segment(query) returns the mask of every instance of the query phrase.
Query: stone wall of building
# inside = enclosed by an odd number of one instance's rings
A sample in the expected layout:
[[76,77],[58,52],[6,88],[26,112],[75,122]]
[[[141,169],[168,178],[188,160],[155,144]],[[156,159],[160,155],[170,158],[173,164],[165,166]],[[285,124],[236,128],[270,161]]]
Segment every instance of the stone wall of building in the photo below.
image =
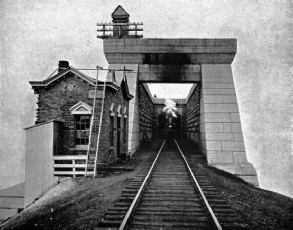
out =
[[[88,148],[82,148],[76,146],[75,139],[75,124],[74,115],[71,113],[70,108],[81,101],[93,107],[93,97],[89,97],[89,90],[94,90],[94,86],[93,86],[71,73],[67,73],[60,81],[54,83],[45,88],[44,87],[38,90],[39,95],[38,100],[37,119],[36,124],[42,123],[54,119],[62,122],[61,141],[61,155],[81,155],[86,154]],[[127,153],[127,137],[125,143],[123,135],[128,134],[128,126],[129,102],[123,97],[121,89],[114,91],[107,87],[105,95],[104,110],[102,121],[102,126],[100,140],[98,161],[102,162],[109,158],[110,137],[110,121],[111,113],[110,109],[112,102],[115,105],[112,111],[115,111],[114,116],[114,161],[117,156],[117,119],[121,119],[120,123],[121,127],[120,138],[121,142],[120,147],[120,153]],[[98,98],[96,101],[94,121],[91,140],[93,149],[96,148],[102,102],[102,98]],[[126,106],[126,120],[123,113],[121,118],[118,118],[117,109],[120,104],[121,108],[121,114]],[[126,124],[127,131],[122,130],[126,121]],[[98,91],[102,91],[102,87],[99,87]]]
[[[134,70],[128,73],[126,73],[126,76],[130,93],[133,97],[129,102],[129,121],[128,142],[128,150],[127,155],[130,156],[138,150],[140,145],[139,132],[139,99],[138,74],[138,65],[136,64],[110,64],[109,67],[111,69],[122,69],[124,68]],[[119,71],[120,72],[116,72],[116,78],[122,78],[123,74],[123,72]]]
[[[123,97],[121,89],[116,92],[106,88],[106,92],[104,104],[104,108],[102,120],[102,127],[100,135],[98,157],[98,162],[104,162],[115,161],[118,157],[118,146],[120,145],[120,154],[127,154],[128,137],[128,133],[129,105],[127,100]],[[101,103],[101,99],[97,100],[95,116],[92,134],[92,144],[94,149],[96,148],[98,135],[99,126],[101,110],[101,106],[99,104]],[[111,145],[110,142],[110,134],[111,124],[110,120],[113,116],[113,145]],[[118,124],[118,119],[120,119],[120,137],[118,137]],[[112,146],[113,146],[114,156],[109,155],[111,154],[109,148]],[[126,114],[122,114],[125,107],[126,109]],[[112,104],[114,104],[112,111],[110,109]],[[119,105],[121,110],[118,112]],[[118,140],[120,144],[118,145]],[[126,126],[123,124],[126,123]],[[126,128],[126,130],[123,129]]]
[[140,136],[140,140],[142,140],[144,135],[147,135],[149,139],[152,139],[153,137],[153,114],[154,106],[152,100],[149,95],[148,93],[142,84],[140,84],[139,87],[139,116]]
[[197,143],[199,142],[200,116],[200,84],[195,84],[192,88],[189,96],[188,99],[186,107],[186,137],[190,140],[192,140]]
[[[88,97],[88,90],[94,90],[94,87],[84,82],[83,80],[76,77],[71,73],[69,73],[63,78],[58,83],[49,85],[48,87],[39,89],[38,93],[39,91],[36,125],[53,119],[57,120],[62,121],[61,146],[61,154],[67,155],[70,154],[84,154],[87,152],[83,150],[79,151],[70,151],[70,149],[75,147],[74,117],[71,113],[69,109],[74,105],[81,101],[93,107],[93,100]],[[101,107],[101,101],[97,101],[98,107]],[[72,84],[72,88],[70,91],[67,87]]]

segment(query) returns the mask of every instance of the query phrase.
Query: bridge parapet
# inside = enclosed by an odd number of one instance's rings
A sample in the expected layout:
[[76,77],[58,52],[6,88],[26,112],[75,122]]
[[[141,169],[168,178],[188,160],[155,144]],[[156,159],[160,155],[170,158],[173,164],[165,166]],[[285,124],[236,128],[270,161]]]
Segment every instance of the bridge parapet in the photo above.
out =
[[231,64],[237,51],[237,40],[233,38],[231,39],[145,39],[110,39],[104,40],[104,51],[106,58],[110,64],[188,64]]

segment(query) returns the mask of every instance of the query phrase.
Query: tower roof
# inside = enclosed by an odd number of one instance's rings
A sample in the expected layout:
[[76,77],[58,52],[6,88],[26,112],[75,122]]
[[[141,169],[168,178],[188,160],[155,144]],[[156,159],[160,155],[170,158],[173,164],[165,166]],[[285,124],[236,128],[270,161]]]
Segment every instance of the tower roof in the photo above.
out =
[[129,18],[130,16],[124,9],[121,5],[118,5],[118,6],[111,15],[113,19],[114,18]]

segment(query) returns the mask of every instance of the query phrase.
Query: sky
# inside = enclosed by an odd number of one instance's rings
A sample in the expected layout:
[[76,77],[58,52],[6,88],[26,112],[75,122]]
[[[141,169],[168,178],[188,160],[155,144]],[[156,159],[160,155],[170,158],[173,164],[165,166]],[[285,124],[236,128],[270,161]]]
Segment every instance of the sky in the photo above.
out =
[[148,86],[150,90],[150,92],[153,97],[155,96],[158,98],[166,98],[164,99],[170,98],[174,99],[179,98],[187,98],[187,97],[189,94],[190,90],[193,85],[194,84],[183,84],[169,83],[165,84],[161,83],[160,84],[156,83],[148,83]]
[[292,130],[293,126],[292,87],[292,20],[292,0],[241,0],[237,1],[229,0],[155,0],[127,0],[123,1],[89,0],[1,0],[0,5],[0,32],[1,36],[0,51],[0,99],[1,103],[0,114],[0,189],[24,181],[25,127],[31,126],[35,122],[36,97],[28,81],[45,79],[56,69],[59,60],[68,60],[71,66],[78,68],[94,68],[98,65],[106,67],[107,63],[103,53],[103,41],[96,38],[96,22],[110,22],[112,13],[120,3],[130,15],[130,22],[144,21],[144,38],[237,38],[238,50],[232,66],[245,144],[248,160],[253,164],[257,171],[261,188],[267,189],[293,197],[293,161]]

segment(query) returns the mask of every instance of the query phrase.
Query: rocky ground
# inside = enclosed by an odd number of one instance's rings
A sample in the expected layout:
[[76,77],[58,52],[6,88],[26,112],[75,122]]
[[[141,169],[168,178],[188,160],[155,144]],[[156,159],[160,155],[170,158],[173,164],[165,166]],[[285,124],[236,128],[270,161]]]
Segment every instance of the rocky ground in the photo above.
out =
[[[113,206],[113,204],[119,197],[123,189],[130,183],[130,179],[136,175],[140,170],[144,162],[153,154],[155,154],[158,148],[157,144],[150,146],[146,146],[130,161],[137,165],[132,171],[118,173],[109,173],[100,178],[90,179],[73,179],[74,186],[71,186],[69,190],[44,200],[38,204],[32,206],[11,219],[0,226],[1,229],[77,229],[94,228],[103,217],[107,209]],[[200,166],[205,173],[209,176],[215,186],[227,200],[231,207],[237,211],[240,217],[249,224],[250,229],[293,229],[293,199],[273,192],[253,187],[242,180],[226,172],[207,166],[204,161],[200,161]],[[187,154],[191,154],[190,144],[181,143],[183,152]],[[196,147],[194,145],[192,152]]]

